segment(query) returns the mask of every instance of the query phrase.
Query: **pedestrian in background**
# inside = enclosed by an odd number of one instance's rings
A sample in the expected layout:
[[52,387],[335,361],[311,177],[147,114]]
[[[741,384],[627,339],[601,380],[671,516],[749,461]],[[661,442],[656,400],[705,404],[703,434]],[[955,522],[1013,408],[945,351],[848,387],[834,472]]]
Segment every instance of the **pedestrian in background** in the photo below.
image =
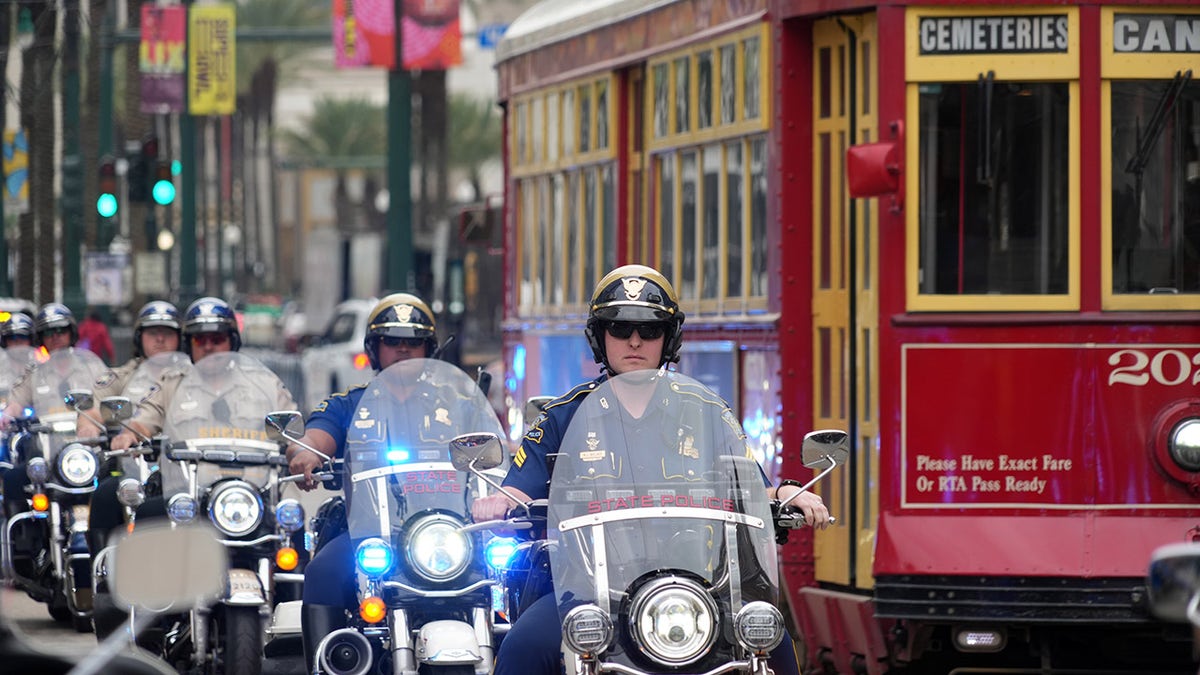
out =
[[108,328],[101,318],[98,312],[93,309],[88,308],[85,319],[78,326],[79,336],[76,346],[82,348],[87,349],[98,355],[106,364],[111,365],[115,359],[114,348]]

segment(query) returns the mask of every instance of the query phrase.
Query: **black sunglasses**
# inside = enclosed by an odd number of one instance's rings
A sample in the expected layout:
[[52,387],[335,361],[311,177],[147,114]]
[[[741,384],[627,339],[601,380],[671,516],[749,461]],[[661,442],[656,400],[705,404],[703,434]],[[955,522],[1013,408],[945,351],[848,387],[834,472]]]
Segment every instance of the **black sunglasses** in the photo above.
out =
[[410,348],[416,348],[424,345],[426,338],[414,337],[405,337],[383,336],[379,341],[386,346],[392,348],[403,346]]
[[70,329],[66,327],[57,327],[44,330],[42,333],[45,336],[52,336],[64,334],[69,333]]
[[607,332],[616,339],[627,339],[631,337],[635,329],[642,340],[655,340],[664,336],[667,328],[666,324],[660,323],[640,323],[614,322],[608,324],[606,328]]

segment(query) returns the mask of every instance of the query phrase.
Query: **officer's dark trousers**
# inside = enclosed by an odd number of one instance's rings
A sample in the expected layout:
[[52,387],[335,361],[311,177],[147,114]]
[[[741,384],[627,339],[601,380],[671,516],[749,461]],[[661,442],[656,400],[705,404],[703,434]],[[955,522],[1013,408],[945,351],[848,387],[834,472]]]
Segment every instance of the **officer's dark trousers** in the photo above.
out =
[[[561,625],[553,594],[548,594],[536,601],[519,617],[501,643],[493,675],[558,675],[562,674],[561,649]],[[787,635],[780,646],[770,655],[770,666],[777,675],[800,675],[791,635]]]
[[332,539],[315,554],[304,570],[305,578],[303,597],[304,604],[314,604],[356,609],[357,605],[353,548],[349,533],[344,531]]

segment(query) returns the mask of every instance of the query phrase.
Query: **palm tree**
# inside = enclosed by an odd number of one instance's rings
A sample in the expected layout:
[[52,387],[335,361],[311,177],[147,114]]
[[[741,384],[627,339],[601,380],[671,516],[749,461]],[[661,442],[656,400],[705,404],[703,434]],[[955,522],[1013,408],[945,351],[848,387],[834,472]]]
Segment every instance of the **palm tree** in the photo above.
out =
[[[356,165],[366,167],[381,165],[387,145],[386,111],[384,107],[365,98],[339,99],[325,97],[315,101],[312,113],[303,120],[300,129],[285,130],[282,137],[289,155],[293,158],[307,161],[316,166],[331,166],[336,170],[335,212],[339,214],[356,214],[353,218],[344,219],[341,224],[345,228],[354,229],[353,223],[370,222],[366,215],[373,204],[374,194],[366,194],[361,204],[351,204],[346,187],[347,170]],[[377,169],[367,177],[374,185],[379,185],[382,172]]]
[[499,159],[501,155],[501,139],[500,118],[494,101],[481,99],[461,94],[451,95],[449,106],[449,125],[450,129],[449,164],[451,170],[465,173],[473,188],[475,202],[484,198],[480,168],[486,161]]
[[19,259],[25,262],[20,268],[17,289],[19,296],[33,299],[40,304],[55,297],[55,259],[57,250],[55,234],[55,142],[54,87],[45,85],[51,82],[56,57],[55,38],[58,20],[57,8],[51,3],[30,3],[24,6],[30,10],[34,29],[32,42],[23,52],[20,104],[21,125],[29,134],[29,153],[30,209],[19,218],[20,239],[18,253]]
[[[312,46],[292,41],[261,41],[238,43],[238,65],[239,119],[242,131],[239,164],[242,168],[246,204],[244,209],[245,253],[248,259],[270,261],[263,274],[249,275],[255,282],[264,277],[274,281],[276,266],[273,226],[275,209],[274,170],[275,149],[274,120],[275,100],[279,82],[289,77],[300,55],[310,50]],[[328,25],[328,0],[249,0],[238,5],[237,25],[245,28],[264,27],[315,27]]]

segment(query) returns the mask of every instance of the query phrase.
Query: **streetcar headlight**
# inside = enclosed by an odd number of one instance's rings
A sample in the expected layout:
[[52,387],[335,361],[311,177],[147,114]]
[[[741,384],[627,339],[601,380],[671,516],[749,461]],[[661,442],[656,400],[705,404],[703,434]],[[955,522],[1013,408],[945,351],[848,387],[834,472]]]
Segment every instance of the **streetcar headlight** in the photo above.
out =
[[44,458],[40,457],[29,458],[26,468],[26,472],[31,483],[38,484],[44,484],[49,477],[49,468]]
[[358,569],[368,576],[377,577],[385,573],[391,568],[393,560],[393,551],[391,546],[381,538],[374,537],[366,539],[357,546],[355,558]]
[[97,458],[86,446],[76,443],[68,444],[59,454],[58,461],[59,473],[64,481],[75,487],[79,487],[92,482],[96,477],[98,466]]
[[166,508],[168,517],[175,523],[187,523],[192,521],[196,518],[198,511],[198,505],[195,499],[189,495],[180,493],[173,496],[168,500]]
[[978,628],[960,628],[954,632],[954,645],[960,652],[985,653],[998,652],[1004,649],[1006,642],[1006,632],[1002,629],[984,627]]
[[613,635],[613,625],[608,614],[592,603],[577,606],[568,611],[564,618],[562,634],[568,648],[578,654],[598,654],[608,648]]
[[459,531],[460,523],[445,516],[436,515],[418,519],[409,530],[406,542],[406,551],[413,568],[419,575],[430,581],[441,582],[454,578],[466,568],[471,559],[472,545],[469,536]]
[[736,613],[734,620],[735,634],[739,642],[748,649],[757,653],[770,652],[782,642],[784,635],[784,625],[782,613],[774,606],[761,600],[749,603]]
[[304,513],[302,505],[295,499],[285,499],[280,501],[275,510],[275,518],[279,526],[289,533],[295,532],[303,527],[304,521]]
[[695,661],[709,650],[717,637],[717,608],[715,602],[703,588],[691,580],[670,577],[651,582],[636,593],[631,606],[631,631],[638,646],[653,660],[662,665],[681,666]]
[[1190,418],[1181,421],[1171,431],[1168,438],[1168,447],[1170,455],[1173,461],[1182,468],[1190,472],[1200,471],[1200,418]]
[[215,489],[211,498],[209,509],[209,516],[218,529],[230,536],[241,536],[254,530],[261,522],[263,515],[263,504],[257,492],[249,485],[240,481],[233,481],[223,484]]

